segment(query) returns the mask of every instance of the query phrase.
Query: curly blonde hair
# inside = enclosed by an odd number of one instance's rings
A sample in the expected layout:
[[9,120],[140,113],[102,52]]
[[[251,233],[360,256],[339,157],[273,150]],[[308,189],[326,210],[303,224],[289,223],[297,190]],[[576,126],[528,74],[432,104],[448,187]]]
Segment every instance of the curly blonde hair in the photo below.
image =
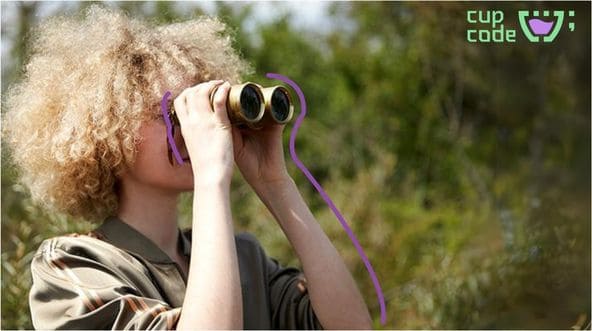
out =
[[117,178],[133,164],[139,139],[139,127],[143,121],[158,117],[160,100],[167,90],[176,95],[190,85],[213,79],[223,79],[235,83],[249,68],[232,48],[225,25],[215,19],[206,17],[163,26],[155,26],[143,21],[133,19],[118,11],[98,6],[92,6],[77,16],[54,17],[44,22],[33,31],[30,57],[22,80],[10,88],[6,100],[7,111],[4,118],[4,131],[14,164],[19,171],[21,182],[29,189],[34,200],[51,210],[97,222],[117,210]]

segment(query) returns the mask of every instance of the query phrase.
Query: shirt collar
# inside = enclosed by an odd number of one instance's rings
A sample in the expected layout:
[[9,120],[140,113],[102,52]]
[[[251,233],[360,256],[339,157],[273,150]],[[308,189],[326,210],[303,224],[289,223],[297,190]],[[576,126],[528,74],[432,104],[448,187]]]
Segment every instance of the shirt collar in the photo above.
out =
[[[111,216],[106,218],[102,225],[95,230],[103,235],[104,239],[115,246],[140,256],[151,262],[158,263],[173,263],[175,262],[151,240],[135,229],[115,216]],[[184,255],[189,256],[191,249],[190,234],[190,230],[183,232],[179,229],[179,244]]]

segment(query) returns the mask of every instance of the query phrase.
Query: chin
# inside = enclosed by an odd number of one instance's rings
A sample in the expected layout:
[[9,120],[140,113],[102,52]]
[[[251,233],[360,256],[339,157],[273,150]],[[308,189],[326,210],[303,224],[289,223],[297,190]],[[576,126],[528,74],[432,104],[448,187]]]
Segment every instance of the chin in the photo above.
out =
[[181,192],[193,192],[193,180],[190,181],[192,182],[188,183],[182,187],[181,188]]
[[163,183],[157,186],[160,186],[164,191],[179,193],[192,192],[194,188],[193,181],[188,181],[184,182],[177,180],[173,182]]
[[170,181],[174,183],[177,188],[183,192],[193,191],[194,185],[194,178],[192,169],[189,165],[186,169],[180,169],[173,174],[174,178]]

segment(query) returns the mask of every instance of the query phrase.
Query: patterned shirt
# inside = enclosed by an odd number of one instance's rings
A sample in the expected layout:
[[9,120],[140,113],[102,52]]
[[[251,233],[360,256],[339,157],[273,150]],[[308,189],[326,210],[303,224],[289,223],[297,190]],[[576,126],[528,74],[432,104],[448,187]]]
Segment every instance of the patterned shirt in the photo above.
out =
[[[43,242],[34,256],[31,267],[33,283],[29,298],[33,324],[37,329],[175,329],[182,309],[187,280],[177,264],[154,243],[132,227],[115,217],[110,217],[97,229],[86,235],[75,234],[48,239]],[[249,234],[235,235],[243,303],[244,329],[322,329],[313,311],[306,288],[306,282],[301,272],[294,268],[286,268],[267,256],[255,237]],[[191,251],[190,231],[179,231],[181,250],[188,258]]]

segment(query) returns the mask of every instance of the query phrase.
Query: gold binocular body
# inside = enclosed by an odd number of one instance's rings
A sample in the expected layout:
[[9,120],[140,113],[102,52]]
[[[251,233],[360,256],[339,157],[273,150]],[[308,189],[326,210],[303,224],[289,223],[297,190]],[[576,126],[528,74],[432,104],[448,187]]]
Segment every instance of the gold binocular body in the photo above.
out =
[[[227,99],[226,106],[229,119],[232,125],[254,129],[259,129],[274,124],[284,124],[289,122],[293,115],[293,106],[291,97],[287,89],[282,86],[263,87],[255,83],[248,82],[231,86]],[[178,124],[172,101],[169,107],[172,121]],[[210,103],[213,104],[213,98],[217,88],[210,94]]]

